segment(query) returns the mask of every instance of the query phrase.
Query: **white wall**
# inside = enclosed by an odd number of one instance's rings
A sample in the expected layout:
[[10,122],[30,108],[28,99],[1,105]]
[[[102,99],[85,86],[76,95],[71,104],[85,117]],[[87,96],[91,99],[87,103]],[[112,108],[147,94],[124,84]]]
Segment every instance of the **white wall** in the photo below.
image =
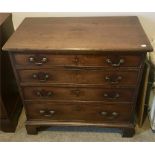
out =
[[51,12],[49,13],[13,13],[13,20],[15,29],[16,29],[25,17],[50,17],[63,16],[61,17],[68,16],[126,16],[130,15],[128,16],[138,16],[142,24],[144,29],[151,41],[154,40],[155,40],[155,12],[148,13],[143,12],[139,12],[133,13],[134,12],[129,13],[125,12],[126,13],[120,12],[122,13],[115,12],[111,12],[107,13],[103,12],[86,12],[88,13],[77,12],[69,13],[71,12],[66,13],[68,12]]

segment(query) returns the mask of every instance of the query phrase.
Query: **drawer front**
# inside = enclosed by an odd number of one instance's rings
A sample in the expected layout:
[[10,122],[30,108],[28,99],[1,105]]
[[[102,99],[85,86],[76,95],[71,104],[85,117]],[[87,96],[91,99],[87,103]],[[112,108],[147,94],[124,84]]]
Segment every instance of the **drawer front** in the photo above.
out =
[[101,55],[60,55],[42,54],[15,54],[14,57],[16,66],[17,65],[29,66],[34,67],[41,66],[45,67],[54,66],[78,66],[98,67],[138,67],[141,65],[142,59],[141,55],[119,55],[115,54]]
[[112,70],[108,71],[98,70],[63,70],[45,69],[42,69],[38,70],[18,70],[19,77],[21,82],[24,83],[24,82],[33,83],[50,83],[57,84],[55,83],[66,84],[91,84],[100,84],[108,86],[111,85],[120,85],[118,86],[130,85],[134,86],[137,84],[138,76],[138,71],[120,71]]
[[26,107],[27,115],[28,119],[44,120],[57,121],[76,121],[97,123],[110,122],[128,122],[131,118],[132,109],[133,109],[132,105],[124,104],[126,105],[118,104],[93,104],[95,105],[87,104],[67,104],[61,103],[63,104],[59,104],[52,102],[40,102],[42,103],[36,102],[28,102],[27,104],[26,102]]
[[23,93],[25,100],[70,100],[89,101],[100,101],[119,102],[132,102],[134,99],[134,93],[135,93],[134,89],[112,89],[94,88],[89,88],[71,87],[66,87],[68,88],[62,87],[23,87]]

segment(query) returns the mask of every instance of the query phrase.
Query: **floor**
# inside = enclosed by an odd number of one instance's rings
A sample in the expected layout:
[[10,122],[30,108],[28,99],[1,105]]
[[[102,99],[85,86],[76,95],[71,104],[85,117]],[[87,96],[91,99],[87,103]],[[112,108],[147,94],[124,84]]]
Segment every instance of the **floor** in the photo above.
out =
[[76,127],[54,127],[50,128],[45,131],[41,131],[36,135],[27,135],[26,130],[24,125],[25,119],[25,115],[24,111],[23,111],[21,116],[15,133],[5,133],[0,131],[0,141],[6,142],[6,141],[10,142],[15,141],[23,142],[37,141],[41,141],[45,142],[49,141],[54,142],[109,142],[113,141],[113,142],[117,141],[121,142],[122,141],[128,141],[126,142],[133,141],[133,142],[140,141],[138,142],[146,141],[155,142],[155,135],[150,128],[149,122],[148,119],[146,119],[142,128],[140,128],[136,127],[136,135],[132,138],[122,138],[120,134],[120,131],[116,129],[108,129],[96,128]]

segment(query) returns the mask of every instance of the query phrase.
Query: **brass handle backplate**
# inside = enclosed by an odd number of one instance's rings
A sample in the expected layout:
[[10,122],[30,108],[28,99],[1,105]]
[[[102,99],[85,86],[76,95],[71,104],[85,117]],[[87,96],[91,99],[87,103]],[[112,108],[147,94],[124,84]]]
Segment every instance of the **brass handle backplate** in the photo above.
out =
[[120,94],[119,93],[115,93],[111,92],[113,93],[104,93],[104,97],[107,99],[116,99],[120,97]]
[[34,63],[36,65],[41,65],[45,63],[47,63],[48,59],[47,58],[43,56],[35,55],[36,56],[31,56],[29,57],[29,61],[30,63]]
[[33,79],[36,79],[40,81],[41,82],[46,82],[49,78],[49,74],[44,72],[39,72],[37,73],[33,73],[32,75]]
[[117,84],[122,80],[122,76],[118,76],[112,75],[111,76],[107,76],[106,75],[105,80],[110,82],[112,84]]
[[117,118],[119,115],[119,113],[115,112],[111,112],[103,111],[102,110],[101,115],[107,119],[111,119],[110,120]]
[[38,90],[34,92],[36,93],[35,94],[40,97],[50,97],[54,94],[53,93],[52,91],[41,90]]
[[110,64],[114,67],[118,67],[125,62],[125,60],[121,58],[122,59],[118,59],[120,60],[116,63],[114,63],[111,59],[107,58],[109,59],[106,59],[106,61],[109,65]]
[[40,110],[39,113],[45,117],[52,117],[55,113],[55,111],[53,110]]

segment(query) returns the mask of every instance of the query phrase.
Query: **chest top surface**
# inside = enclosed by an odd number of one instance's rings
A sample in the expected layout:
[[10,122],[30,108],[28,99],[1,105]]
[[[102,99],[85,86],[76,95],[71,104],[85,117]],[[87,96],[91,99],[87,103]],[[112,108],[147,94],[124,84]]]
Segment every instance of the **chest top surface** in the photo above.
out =
[[124,17],[120,17],[50,17],[26,18],[11,37],[2,49],[9,51],[15,51],[38,50],[48,51],[57,50],[61,51],[62,50],[69,50],[98,51],[114,51],[112,52],[119,51],[125,52],[128,51],[136,51],[143,52],[152,51],[152,47],[139,21],[137,17],[132,16]]

